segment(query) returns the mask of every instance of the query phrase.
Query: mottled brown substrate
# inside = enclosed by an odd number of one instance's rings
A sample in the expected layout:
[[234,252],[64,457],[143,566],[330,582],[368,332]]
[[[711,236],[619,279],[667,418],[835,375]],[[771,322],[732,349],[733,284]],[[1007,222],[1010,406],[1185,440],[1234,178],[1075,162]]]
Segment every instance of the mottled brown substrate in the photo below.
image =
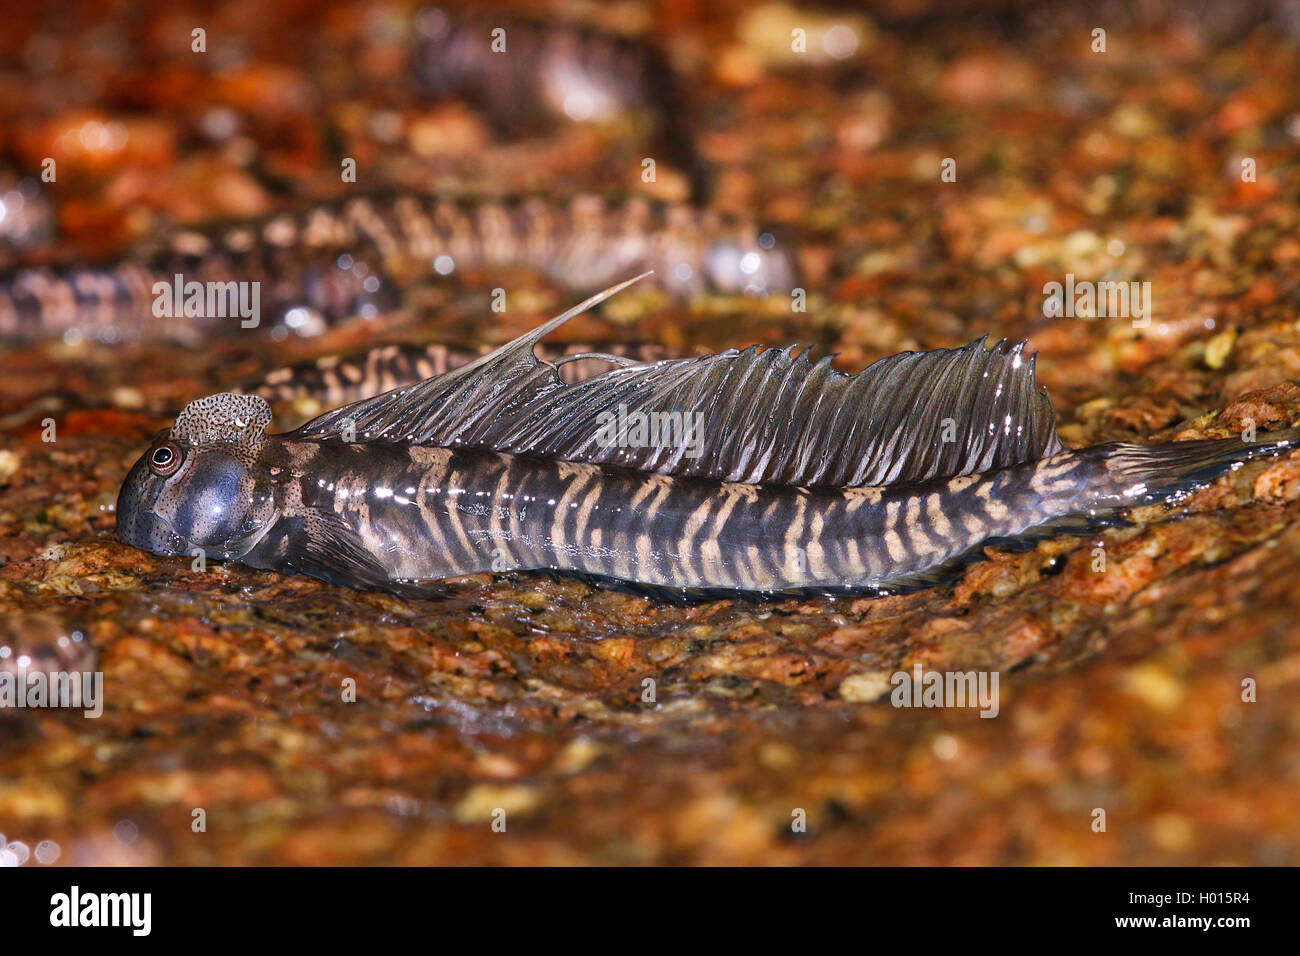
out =
[[[232,348],[228,355],[43,349],[0,357],[0,612],[48,613],[91,633],[108,686],[103,718],[31,712],[0,718],[0,832],[28,843],[56,840],[66,862],[515,863],[1300,863],[1300,624],[1300,458],[1252,464],[1170,509],[1144,508],[1136,526],[990,556],[949,587],[896,598],[673,607],[533,575],[462,580],[446,602],[411,602],[243,569],[148,557],[113,540],[111,507],[125,469],[182,400],[308,351],[301,345]],[[1089,53],[1087,27],[1048,17],[1018,37],[963,25],[906,37],[879,30],[859,49],[857,82],[786,69],[739,48],[729,24],[710,26],[701,89],[725,102],[702,148],[720,164],[719,203],[812,232],[814,310],[802,315],[736,301],[694,303],[689,313],[646,295],[571,330],[574,337],[718,346],[797,340],[835,344],[847,369],[905,347],[953,346],[981,334],[1030,336],[1069,442],[1221,436],[1300,421],[1300,365],[1297,128],[1283,91],[1300,88],[1294,42],[1274,28],[1212,50],[1175,17],[1141,33],[1112,28],[1109,54]],[[1066,274],[1153,282],[1154,322],[1043,318],[1041,286]],[[1000,671],[1000,713],[892,708],[888,675],[914,667]],[[460,110],[408,115],[410,143],[378,151],[364,133],[369,100],[356,97],[334,107],[341,131],[393,181],[448,159],[422,154],[421,124],[442,122],[474,142],[484,129]],[[257,95],[267,78],[253,70],[241,90],[276,167],[317,178],[309,112]],[[541,290],[489,324],[478,293],[452,299],[423,333],[459,342],[507,340],[564,299]],[[487,155],[483,176],[580,168],[601,150],[583,132]],[[203,162],[225,162],[201,148],[168,168],[155,192],[220,213],[223,203],[182,188]],[[57,444],[42,444],[33,396],[61,392]],[[42,126],[11,117],[17,149],[40,155]],[[173,141],[174,105],[158,101],[148,129]],[[1239,159],[1255,157],[1259,182],[1240,183]],[[958,182],[937,181],[945,156],[958,158]],[[1242,702],[1242,679],[1257,681],[1257,702]],[[191,831],[193,809],[206,810],[206,833]],[[807,833],[790,832],[796,809],[807,812]],[[1106,833],[1093,832],[1094,809],[1106,810]],[[329,345],[361,340],[356,330],[336,333]],[[495,810],[506,811],[506,833],[491,830]]]

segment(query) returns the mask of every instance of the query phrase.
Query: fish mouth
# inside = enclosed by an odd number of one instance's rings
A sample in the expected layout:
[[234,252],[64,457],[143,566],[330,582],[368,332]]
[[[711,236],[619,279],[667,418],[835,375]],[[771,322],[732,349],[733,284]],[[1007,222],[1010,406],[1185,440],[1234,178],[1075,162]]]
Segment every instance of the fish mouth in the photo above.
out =
[[[169,556],[188,554],[191,550],[190,542],[176,531],[168,520],[150,511],[141,511],[124,517],[120,511],[116,534],[127,544],[156,555]],[[208,557],[225,560],[238,559],[256,547],[271,529],[273,522],[269,522],[245,535],[230,539],[222,544],[218,550],[208,550]]]
[[171,555],[182,554],[187,551],[187,541],[173,529],[169,522],[151,512],[141,511],[125,514],[119,509],[116,531],[119,538],[129,545],[157,555]]
[[168,521],[156,514],[152,506],[157,498],[157,492],[144,455],[134,465],[124,480],[116,502],[116,533],[122,541],[141,550],[158,555],[184,554],[188,551],[187,540],[178,533]]

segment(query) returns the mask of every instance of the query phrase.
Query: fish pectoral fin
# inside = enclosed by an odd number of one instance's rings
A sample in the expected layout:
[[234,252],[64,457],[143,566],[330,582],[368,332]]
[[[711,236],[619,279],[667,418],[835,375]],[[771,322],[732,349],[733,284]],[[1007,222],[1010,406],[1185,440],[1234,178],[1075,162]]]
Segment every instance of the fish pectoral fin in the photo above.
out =
[[285,561],[284,570],[316,577],[329,583],[351,588],[383,590],[406,598],[434,598],[444,595],[445,591],[430,584],[393,578],[388,570],[366,545],[360,535],[340,516],[329,512],[311,512],[303,522],[302,547]]

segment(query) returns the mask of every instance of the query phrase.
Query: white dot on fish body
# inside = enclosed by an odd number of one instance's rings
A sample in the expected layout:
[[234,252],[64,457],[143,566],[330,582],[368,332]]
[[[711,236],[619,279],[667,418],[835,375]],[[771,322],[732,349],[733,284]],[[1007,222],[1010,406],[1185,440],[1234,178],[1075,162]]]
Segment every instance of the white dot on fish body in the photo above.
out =
[[433,260],[433,267],[436,272],[441,275],[449,275],[455,270],[455,260],[450,256],[442,253]]

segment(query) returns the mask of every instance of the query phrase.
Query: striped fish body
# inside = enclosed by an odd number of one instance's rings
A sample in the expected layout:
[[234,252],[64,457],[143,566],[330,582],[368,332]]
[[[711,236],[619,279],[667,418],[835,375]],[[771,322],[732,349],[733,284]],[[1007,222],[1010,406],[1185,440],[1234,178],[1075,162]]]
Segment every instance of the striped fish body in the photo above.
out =
[[[272,442],[264,456],[268,468],[286,482],[278,487],[278,520],[243,561],[255,567],[333,575],[338,584],[389,587],[409,593],[444,578],[487,571],[542,570],[618,580],[684,599],[698,593],[871,593],[918,585],[991,540],[1020,538],[1027,530],[1071,517],[1085,517],[1102,505],[1101,489],[1117,494],[1099,455],[1071,453],[983,476],[966,476],[909,487],[811,489],[647,475],[618,468],[472,450],[339,443]],[[383,577],[367,583],[339,564],[315,565],[310,535],[315,527],[330,527],[365,550]]]
[[132,250],[119,262],[105,267],[25,268],[0,278],[0,340],[73,336],[109,343],[159,335],[185,340],[248,333],[233,309],[201,312],[192,316],[159,318],[155,310],[160,294],[180,281],[208,284],[258,283],[260,306],[257,327],[274,335],[311,335],[354,315],[371,316],[400,306],[406,288],[468,270],[530,270],[565,288],[596,289],[633,269],[653,269],[662,288],[683,297],[706,291],[743,294],[789,293],[798,282],[792,250],[771,231],[697,207],[638,199],[611,201],[590,194],[559,205],[537,198],[494,200],[399,196],[359,197],[254,221],[171,231]]
[[[374,316],[398,307],[400,298],[378,247],[360,231],[311,232],[304,221],[287,216],[197,230],[179,229],[128,251],[120,260],[109,264],[24,268],[0,278],[0,340],[31,340],[59,338],[114,344],[155,337],[186,342],[261,332],[277,337],[318,334],[330,324],[354,316]],[[240,303],[249,304],[254,283],[257,289],[256,312],[241,314]],[[196,283],[203,293],[192,308],[185,302]]]
[[[284,435],[267,436],[271,408],[258,396],[223,394],[192,402],[134,466],[118,498],[118,533],[128,543],[161,554],[204,553],[269,569],[306,573],[335,583],[418,595],[436,593],[441,578],[483,571],[542,570],[606,579],[669,597],[896,591],[936,583],[988,543],[1027,542],[1052,531],[1080,532],[1131,507],[1170,500],[1247,460],[1296,448],[1300,429],[1244,440],[1099,445],[1070,451],[1055,434],[1054,413],[1020,347],[986,349],[980,340],[962,349],[895,355],[852,377],[789,350],[752,350],[624,366],[570,385],[532,351],[541,337],[608,293],[451,372],[335,409]],[[651,435],[623,424],[666,415],[681,425]]]
[[[831,489],[752,484],[644,473],[606,465],[557,461],[473,449],[267,439],[254,464],[269,514],[249,548],[234,554],[222,547],[212,553],[267,570],[306,573],[343,586],[388,590],[410,596],[437,595],[441,579],[482,572],[547,571],[607,580],[674,601],[717,595],[874,594],[908,590],[944,580],[988,545],[1023,542],[1050,532],[1083,532],[1125,508],[1168,498],[1238,461],[1291,447],[1295,436],[1249,446],[1235,440],[1177,443],[1167,446],[1103,445],[978,475],[966,475],[909,485]],[[153,525],[134,526],[129,540],[144,546]],[[184,515],[170,526],[190,526]]]

